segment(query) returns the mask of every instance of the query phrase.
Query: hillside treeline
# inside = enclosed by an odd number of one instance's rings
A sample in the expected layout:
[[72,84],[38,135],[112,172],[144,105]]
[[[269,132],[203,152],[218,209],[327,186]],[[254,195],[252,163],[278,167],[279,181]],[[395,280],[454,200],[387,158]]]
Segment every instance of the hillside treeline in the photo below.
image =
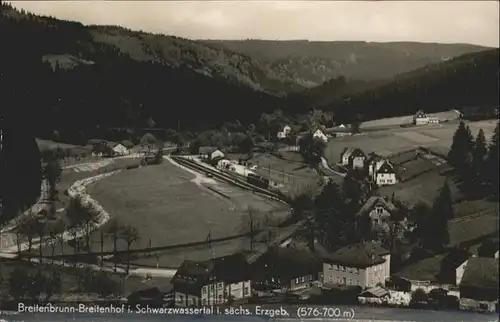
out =
[[337,120],[344,122],[354,115],[360,115],[365,120],[397,116],[408,115],[420,109],[430,112],[437,112],[473,106],[484,106],[499,107],[499,50],[495,49],[471,54],[463,55],[449,61],[424,67],[398,76],[394,80],[377,82],[348,82],[342,78],[338,78],[316,88],[306,91],[299,95],[292,95],[288,97],[290,109],[297,112],[313,107],[327,111],[334,111]]

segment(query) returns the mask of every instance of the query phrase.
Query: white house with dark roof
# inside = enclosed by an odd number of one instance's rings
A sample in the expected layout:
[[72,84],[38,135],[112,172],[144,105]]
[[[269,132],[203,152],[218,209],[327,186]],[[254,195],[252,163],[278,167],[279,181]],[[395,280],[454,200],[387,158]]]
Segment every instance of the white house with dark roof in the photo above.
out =
[[429,124],[429,116],[422,110],[418,110],[413,117],[413,123],[416,125],[425,125]]
[[317,129],[313,134],[313,138],[322,140],[322,141],[326,143],[328,141],[328,137],[319,129]]
[[366,156],[362,150],[358,148],[357,148],[352,151],[352,152],[349,157],[349,166],[353,169],[363,169],[365,168],[365,164]]
[[283,130],[277,133],[277,138],[279,139],[283,139],[288,138],[291,134],[292,129],[289,125],[285,125],[283,128]]
[[395,170],[392,164],[387,161],[380,161],[381,163],[376,162],[373,177],[374,182],[379,186],[390,185],[396,184],[397,182],[397,178]]
[[332,285],[359,286],[365,288],[369,287],[374,287],[380,284],[384,285],[386,280],[390,275],[390,251],[377,244],[370,242],[363,242],[344,247],[331,254],[324,256],[323,261],[323,284],[327,286]]
[[344,166],[350,165],[349,164],[349,158],[354,149],[355,148],[345,147],[340,154],[340,163]]

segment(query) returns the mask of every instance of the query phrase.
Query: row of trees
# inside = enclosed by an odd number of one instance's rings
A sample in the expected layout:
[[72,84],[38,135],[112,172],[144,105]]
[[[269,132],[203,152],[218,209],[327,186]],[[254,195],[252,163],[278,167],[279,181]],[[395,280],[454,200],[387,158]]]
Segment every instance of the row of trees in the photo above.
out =
[[499,143],[498,139],[499,133],[499,124],[497,124],[490,142],[488,143],[485,137],[484,131],[480,129],[475,140],[472,135],[470,128],[462,121],[454,135],[452,145],[448,155],[448,162],[456,171],[463,182],[464,190],[469,196],[478,197],[483,197],[487,194],[498,197],[498,159]]
[[[39,263],[43,263],[44,253],[49,245],[51,249],[51,257],[55,257],[58,246],[60,249],[60,255],[65,255],[65,249],[66,245],[70,245],[73,249],[73,262],[75,266],[77,262],[79,254],[93,254],[93,249],[95,234],[95,228],[100,219],[99,213],[92,209],[83,206],[79,199],[72,199],[67,210],[67,214],[66,218],[61,218],[55,221],[47,221],[44,217],[29,216],[23,217],[18,223],[18,227],[15,231],[19,252],[22,256],[21,245],[23,241],[27,241],[27,252],[30,254],[36,241],[40,244],[38,248]],[[118,253],[118,242],[123,241],[126,245],[126,250],[129,252],[133,244],[139,240],[139,235],[137,229],[130,225],[122,225],[116,220],[112,220],[107,226],[106,230],[100,232],[100,251],[103,252],[106,239],[110,239],[113,243],[113,252]],[[128,272],[130,268],[130,256],[127,256],[127,262],[126,271]],[[117,268],[117,264],[115,260],[115,272]]]

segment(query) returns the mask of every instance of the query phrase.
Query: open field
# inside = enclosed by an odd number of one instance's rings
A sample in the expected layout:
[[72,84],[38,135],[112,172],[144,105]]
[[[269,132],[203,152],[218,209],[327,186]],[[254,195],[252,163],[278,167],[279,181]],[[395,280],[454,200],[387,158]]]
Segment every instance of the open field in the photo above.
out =
[[[410,116],[406,116],[398,117],[388,118],[363,122],[361,126],[361,130],[366,129],[381,127],[398,126],[404,124],[411,124],[413,121],[413,115],[408,115]],[[435,117],[439,118],[441,122],[446,121],[456,120],[459,116],[457,112],[453,111],[449,111],[445,112],[427,114],[431,117]]]
[[41,152],[42,151],[47,151],[54,150],[58,148],[64,149],[83,148],[83,147],[71,144],[64,143],[52,141],[53,140],[48,140],[36,138],[36,142]]
[[[337,138],[330,141],[325,151],[325,156],[331,164],[339,162],[340,158],[340,154],[345,147],[361,148],[366,153],[375,152],[381,155],[386,156],[420,146],[436,150],[442,153],[446,154],[451,145],[453,136],[457,128],[458,124],[440,124],[405,128],[394,128],[394,129],[363,133],[359,135],[349,136]],[[467,122],[474,136],[475,136],[481,127],[485,133],[485,137],[489,140],[496,125],[496,121],[481,121],[477,122]]]
[[315,170],[305,166],[302,162],[302,158],[298,153],[292,152],[281,152],[284,159],[279,158],[273,155],[265,154],[258,154],[248,161],[253,165],[257,165],[257,169],[253,171],[262,176],[276,182],[282,186],[281,190],[286,194],[291,195],[295,195],[305,190],[317,187],[319,177]]
[[[450,245],[454,246],[467,244],[470,246],[476,243],[486,237],[498,236],[499,227],[498,229],[499,222],[498,213],[492,208],[491,212],[480,216],[455,220],[448,222],[448,228],[450,240]],[[496,211],[498,211],[497,207]]]
[[133,248],[142,248],[147,247],[150,239],[153,247],[157,246],[179,244],[204,240],[210,231],[212,238],[220,238],[239,234],[248,231],[245,222],[248,217],[247,207],[256,209],[255,217],[260,220],[268,213],[272,213],[274,217],[284,217],[288,211],[284,205],[264,198],[226,184],[213,181],[209,185],[226,195],[231,199],[224,198],[207,189],[202,188],[193,182],[193,175],[165,161],[164,164],[126,171],[101,181],[90,187],[89,192],[110,214],[124,224],[130,224],[138,229],[140,238]]

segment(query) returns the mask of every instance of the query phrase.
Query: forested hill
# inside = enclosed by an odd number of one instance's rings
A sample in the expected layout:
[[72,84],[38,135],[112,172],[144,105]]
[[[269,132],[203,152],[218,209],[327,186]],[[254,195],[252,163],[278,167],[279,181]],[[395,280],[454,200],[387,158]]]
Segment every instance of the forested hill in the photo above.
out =
[[176,37],[131,30],[117,26],[85,26],[79,23],[60,20],[18,11],[4,3],[1,8],[2,18],[22,25],[18,26],[33,35],[40,37],[31,45],[39,52],[44,55],[44,59],[53,62],[59,60],[64,68],[71,68],[77,63],[91,62],[95,59],[100,59],[106,52],[108,59],[110,52],[119,53],[139,62],[147,62],[158,63],[173,68],[185,67],[203,75],[241,84],[252,89],[267,91],[274,93],[280,93],[289,89],[282,81],[273,76],[272,72],[262,67],[254,60],[246,55],[237,53],[228,49],[220,48],[198,42]]
[[427,112],[436,112],[473,106],[494,107],[499,107],[499,48],[485,51],[463,55],[442,63],[433,64],[399,75],[392,80],[373,82],[349,82],[342,78],[336,79],[318,87],[302,93],[289,95],[289,110],[297,112],[313,108],[334,111],[339,120],[358,114],[365,120],[387,117],[412,114],[419,109],[423,109]]
[[248,57],[177,38],[134,32],[117,27],[86,27],[78,23],[18,12],[8,5],[2,4],[0,10],[0,59],[2,90],[2,112],[22,115],[23,127],[32,129],[36,135],[46,137],[55,131],[59,132],[61,138],[72,141],[76,137],[101,135],[108,127],[141,128],[151,116],[158,126],[176,128],[179,118],[183,128],[215,127],[224,121],[238,119],[242,122],[251,122],[258,118],[262,112],[268,112],[280,107],[281,100],[261,89],[284,84],[267,77],[265,71]]
[[359,80],[366,81],[384,79],[430,64],[440,62],[467,53],[487,50],[487,47],[465,44],[449,44],[406,42],[393,42],[385,43],[350,41],[335,41],[327,42],[302,40],[286,41],[254,40],[204,40],[205,43],[248,55],[256,60],[275,75],[289,82],[296,82],[307,87],[319,85],[330,79],[343,76],[350,80]]

